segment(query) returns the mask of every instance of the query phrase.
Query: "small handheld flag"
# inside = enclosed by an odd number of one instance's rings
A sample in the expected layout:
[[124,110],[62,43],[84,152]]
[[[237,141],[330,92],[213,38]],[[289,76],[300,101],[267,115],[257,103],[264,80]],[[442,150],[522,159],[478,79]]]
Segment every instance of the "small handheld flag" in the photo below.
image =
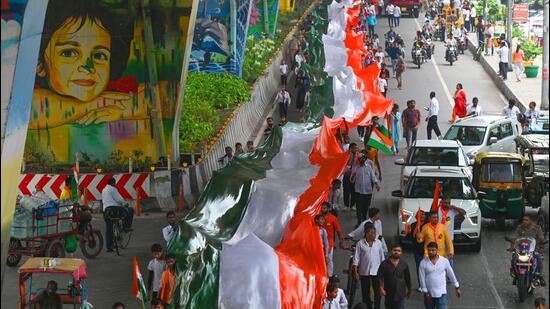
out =
[[135,297],[141,300],[144,304],[147,303],[147,294],[145,285],[139,267],[136,257],[134,255],[133,270],[133,292]]

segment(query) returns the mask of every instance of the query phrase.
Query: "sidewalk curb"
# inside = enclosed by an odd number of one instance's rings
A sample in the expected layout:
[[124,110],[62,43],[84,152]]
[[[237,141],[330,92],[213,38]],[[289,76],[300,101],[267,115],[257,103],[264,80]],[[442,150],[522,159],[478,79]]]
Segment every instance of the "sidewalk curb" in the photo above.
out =
[[[528,102],[522,102],[506,84],[499,76],[492,66],[488,63],[483,54],[480,57],[479,62],[485,71],[491,78],[497,87],[501,92],[508,100],[513,99],[520,104],[518,107],[522,113],[527,109]],[[468,48],[474,55],[477,47],[472,41],[471,37],[468,37]]]

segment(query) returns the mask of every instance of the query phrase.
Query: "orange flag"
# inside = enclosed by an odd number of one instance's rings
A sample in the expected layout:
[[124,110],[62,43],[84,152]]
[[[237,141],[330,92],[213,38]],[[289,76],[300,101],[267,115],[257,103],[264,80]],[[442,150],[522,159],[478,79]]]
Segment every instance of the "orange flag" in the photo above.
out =
[[431,211],[434,212],[434,211],[438,211],[439,207],[439,195],[440,187],[437,178],[435,180],[435,184],[434,195],[431,207]]
[[405,223],[405,227],[404,228],[405,235],[408,235],[410,231],[410,226],[406,217],[403,211],[403,208],[399,208],[402,219]]

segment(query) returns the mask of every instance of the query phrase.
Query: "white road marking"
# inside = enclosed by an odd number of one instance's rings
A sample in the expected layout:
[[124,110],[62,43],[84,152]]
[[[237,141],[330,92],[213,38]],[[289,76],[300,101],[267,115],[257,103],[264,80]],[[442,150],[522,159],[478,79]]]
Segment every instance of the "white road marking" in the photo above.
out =
[[493,295],[497,302],[498,308],[504,309],[505,308],[501,298],[494,284],[493,279],[494,275],[493,274],[489,268],[489,265],[486,257],[483,251],[484,250],[481,250],[480,255],[481,255],[481,259],[483,266],[487,273],[487,277],[489,282],[490,289]]
[[[436,73],[437,76],[444,90],[446,96],[448,100],[448,102],[453,109],[454,106],[454,100],[450,93],[450,92],[443,78],[441,73],[435,60],[435,57],[431,57],[431,61],[435,69]],[[416,18],[414,20],[417,26],[418,30],[421,30],[421,27]]]

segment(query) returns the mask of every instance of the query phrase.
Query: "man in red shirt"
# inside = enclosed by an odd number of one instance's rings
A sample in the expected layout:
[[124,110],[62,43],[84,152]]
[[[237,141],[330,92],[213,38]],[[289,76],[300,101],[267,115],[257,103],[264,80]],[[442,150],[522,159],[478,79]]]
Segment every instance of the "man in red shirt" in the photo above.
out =
[[340,224],[336,216],[333,215],[330,211],[331,205],[327,202],[323,202],[321,209],[321,213],[325,218],[324,224],[321,226],[326,230],[328,238],[329,247],[328,262],[327,268],[328,276],[332,278],[333,272],[333,255],[335,240],[335,234],[337,234],[339,239],[339,244],[340,248],[344,248],[344,236],[341,229]]

